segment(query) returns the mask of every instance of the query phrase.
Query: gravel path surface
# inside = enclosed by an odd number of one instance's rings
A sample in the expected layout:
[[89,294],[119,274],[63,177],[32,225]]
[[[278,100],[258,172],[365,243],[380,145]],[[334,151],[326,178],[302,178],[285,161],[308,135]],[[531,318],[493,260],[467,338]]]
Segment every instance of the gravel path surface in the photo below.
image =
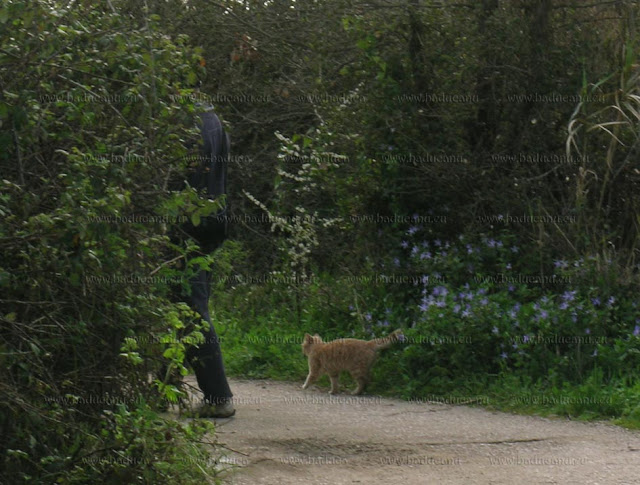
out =
[[640,484],[640,433],[601,423],[588,423],[515,415],[466,406],[409,402],[374,396],[328,395],[326,390],[314,386],[302,392],[301,384],[263,380],[231,380],[237,412],[236,417],[217,421],[217,440],[236,452],[229,452],[225,460],[238,466],[224,474],[225,482],[240,485],[271,484],[402,484]]

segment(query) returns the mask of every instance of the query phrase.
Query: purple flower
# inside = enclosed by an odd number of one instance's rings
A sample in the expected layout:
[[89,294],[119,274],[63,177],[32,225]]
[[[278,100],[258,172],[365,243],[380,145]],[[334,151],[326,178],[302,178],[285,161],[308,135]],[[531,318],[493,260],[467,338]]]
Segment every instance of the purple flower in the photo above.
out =
[[[462,307],[458,304],[455,304],[453,308],[453,312],[456,314],[460,312],[461,308]],[[640,327],[636,327],[639,328],[640,328]]]
[[594,357],[598,355],[598,351],[596,348],[592,354],[592,357]]
[[570,302],[574,300],[577,292],[577,290],[573,290],[575,291],[565,291],[561,297],[564,302]]
[[509,249],[511,249],[511,252],[516,253],[520,250],[515,246],[513,246]]
[[613,304],[614,304],[616,300],[614,296],[612,296],[608,299],[607,303],[610,308]]
[[348,307],[350,311],[353,311],[355,309],[353,305],[349,305],[349,307]]
[[384,327],[388,327],[389,325],[388,319],[387,321],[386,319],[383,321],[378,321],[378,326]]
[[487,246],[490,248],[495,248],[496,246],[496,241],[493,239],[489,239],[487,242]]
[[423,297],[422,302],[419,308],[424,312],[425,311],[434,303],[434,299],[433,296],[429,296],[428,298],[424,298]]
[[530,339],[531,338],[527,335],[524,335],[523,337],[523,341],[524,343],[528,343]]
[[412,215],[412,219],[415,220],[417,220],[419,218],[419,214],[415,213]]
[[441,296],[446,297],[448,293],[448,289],[446,287],[442,286],[438,286],[433,289],[432,294],[435,296]]
[[503,242],[499,240],[496,243],[496,247],[501,248],[503,247]]
[[421,281],[423,285],[427,285],[429,280],[429,276],[425,275],[424,274],[421,278]]
[[499,333],[499,330],[495,325],[492,329],[492,333],[497,334]]
[[393,260],[393,262],[394,266],[398,267],[400,266],[400,262],[399,258],[395,257]]
[[431,259],[432,257],[431,253],[429,252],[424,252],[420,254],[420,259],[422,260],[427,259]]
[[507,270],[511,270],[512,268],[512,267],[511,263],[507,263],[505,267]]
[[569,306],[569,304],[565,301],[566,302],[562,302],[559,306],[559,309],[564,310],[566,310]]
[[485,295],[487,293],[487,289],[485,288],[480,288],[479,290],[478,288],[477,294],[480,295]]
[[409,227],[408,231],[407,231],[409,235],[413,235],[414,234],[418,231],[418,227],[416,226],[413,226]]
[[577,314],[576,312],[572,312],[571,319],[573,323],[577,323]]
[[441,245],[441,241],[440,239],[436,239],[435,241],[434,239],[434,244],[436,247],[440,247]]
[[509,292],[513,292],[515,290],[515,286],[513,284],[509,284],[511,285],[508,285],[508,290]]
[[399,342],[404,343],[406,339],[406,338],[402,333],[398,333],[400,334],[397,334],[397,338]]
[[502,352],[500,355],[501,360],[502,359],[506,359],[508,356],[506,352]]
[[601,301],[600,299],[596,297],[597,298],[592,298],[591,301],[594,306],[599,306],[601,305]]
[[568,264],[567,261],[563,260],[555,260],[554,263],[554,267],[557,268],[564,269],[568,268]]
[[408,248],[409,244],[406,240],[402,240],[404,241],[401,241],[401,247],[405,249]]
[[469,317],[471,314],[469,310],[465,309],[462,313],[461,316],[464,317]]
[[366,313],[365,315],[364,313],[364,316],[367,321],[371,321],[372,319],[372,317],[370,313]]
[[419,249],[417,246],[413,246],[411,251],[411,255],[414,256],[418,253]]
[[588,328],[586,328],[585,331],[586,334],[590,334],[591,332],[592,331]]
[[480,303],[482,306],[486,306],[488,303],[489,302],[487,298],[486,297],[481,300],[480,299]]
[[392,312],[391,308],[386,308],[385,310],[385,314],[390,315]]
[[446,302],[442,300],[440,300],[435,303],[436,307],[441,308],[446,306]]
[[513,343],[512,346],[513,349],[518,349],[518,345],[517,343]]
[[441,257],[446,257],[448,253],[446,252],[448,251],[441,251]]
[[640,325],[636,325],[634,329],[633,334],[635,336],[639,336],[640,334]]
[[538,316],[540,320],[541,319],[545,319],[548,318],[548,312],[545,310],[541,310]]
[[467,252],[468,254],[472,254],[473,253],[473,249],[471,245],[469,244],[466,245]]

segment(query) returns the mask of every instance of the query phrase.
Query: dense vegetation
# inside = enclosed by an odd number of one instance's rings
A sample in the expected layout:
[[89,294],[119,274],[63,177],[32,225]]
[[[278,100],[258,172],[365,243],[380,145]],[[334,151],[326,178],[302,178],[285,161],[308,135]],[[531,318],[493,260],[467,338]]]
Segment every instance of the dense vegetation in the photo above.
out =
[[[640,100],[636,3],[628,2],[570,2],[555,0],[357,2],[109,1],[103,6],[52,1],[4,1],[0,7],[0,215],[0,320],[0,434],[0,482],[192,483],[216,479],[209,449],[200,444],[210,427],[194,422],[188,425],[162,420],[154,410],[179,392],[164,379],[151,379],[165,359],[183,374],[184,338],[199,339],[198,329],[184,336],[185,323],[194,316],[170,296],[194,268],[209,264],[216,274],[212,307],[230,373],[302,380],[307,367],[298,345],[304,332],[370,338],[402,327],[407,340],[382,354],[370,390],[417,399],[433,396],[589,417],[614,417],[633,427],[640,422],[638,275]],[[183,178],[193,137],[193,100],[211,100],[232,135],[229,200],[233,211],[231,239],[214,255],[198,254],[191,241],[171,236],[178,220],[197,219],[212,209],[189,190],[176,191],[172,181]]]

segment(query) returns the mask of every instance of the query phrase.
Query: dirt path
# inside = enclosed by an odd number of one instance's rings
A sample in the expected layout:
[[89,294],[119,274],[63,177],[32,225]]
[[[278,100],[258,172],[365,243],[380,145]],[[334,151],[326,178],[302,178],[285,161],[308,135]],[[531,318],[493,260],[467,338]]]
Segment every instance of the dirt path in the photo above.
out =
[[218,440],[239,453],[229,453],[227,460],[238,465],[233,471],[225,474],[225,483],[241,485],[270,484],[402,484],[640,484],[640,433],[605,424],[513,415],[464,406],[407,402],[373,396],[354,397],[347,394],[332,397],[315,386],[304,392],[298,383],[232,380],[237,417],[217,421]]

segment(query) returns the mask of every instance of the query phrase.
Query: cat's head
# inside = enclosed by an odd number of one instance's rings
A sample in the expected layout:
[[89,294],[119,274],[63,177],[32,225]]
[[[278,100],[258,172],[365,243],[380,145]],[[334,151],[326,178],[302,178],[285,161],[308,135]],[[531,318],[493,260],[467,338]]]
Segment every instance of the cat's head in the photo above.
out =
[[312,336],[306,332],[302,344],[301,343],[303,354],[308,355],[312,346],[319,343],[323,343],[322,338],[317,334]]

